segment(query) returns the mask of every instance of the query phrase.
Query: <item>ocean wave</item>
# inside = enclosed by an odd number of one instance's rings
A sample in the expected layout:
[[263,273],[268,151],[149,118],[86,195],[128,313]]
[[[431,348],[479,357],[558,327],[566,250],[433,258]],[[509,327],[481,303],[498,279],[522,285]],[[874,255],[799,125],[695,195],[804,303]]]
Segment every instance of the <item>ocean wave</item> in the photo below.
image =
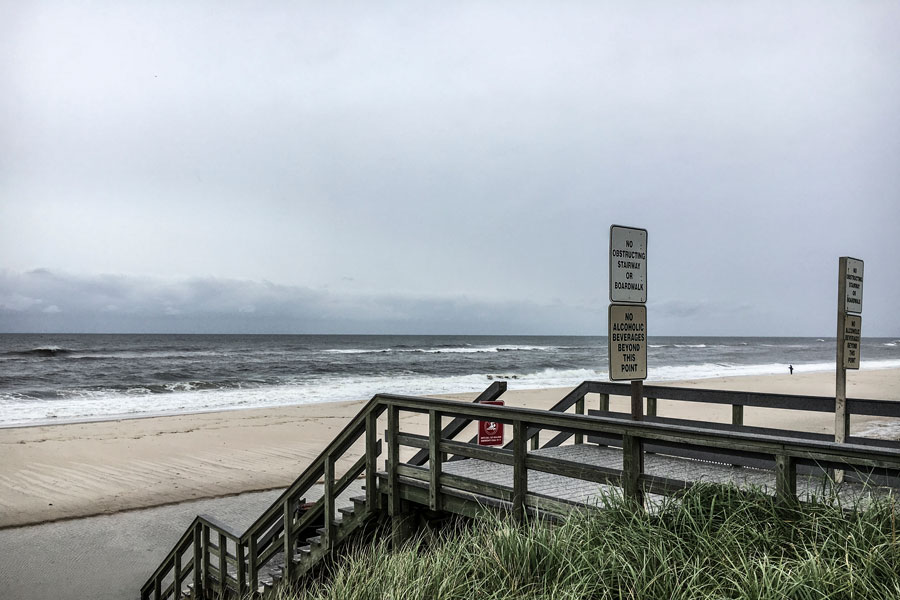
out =
[[72,353],[72,350],[56,346],[46,346],[42,347],[38,347],[27,350],[17,350],[3,353],[8,356],[21,356],[26,357],[30,356],[53,357],[67,355]]
[[555,346],[519,345],[475,346],[452,346],[448,345],[425,348],[417,347],[400,346],[392,348],[370,349],[330,349],[324,350],[325,353],[334,354],[366,354],[399,353],[446,354],[473,354],[507,352],[548,351],[556,350]]

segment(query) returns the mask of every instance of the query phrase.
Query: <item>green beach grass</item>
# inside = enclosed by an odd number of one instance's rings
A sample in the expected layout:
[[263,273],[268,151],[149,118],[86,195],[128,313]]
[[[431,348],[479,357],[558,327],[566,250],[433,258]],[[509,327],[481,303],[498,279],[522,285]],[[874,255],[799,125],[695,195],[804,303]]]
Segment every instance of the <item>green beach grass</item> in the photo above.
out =
[[502,517],[487,515],[449,532],[417,537],[395,552],[380,540],[356,549],[333,565],[321,578],[300,591],[281,594],[282,600],[529,599],[636,599],[659,600],[698,599],[900,599],[900,549],[893,498],[869,498],[864,505],[841,506],[836,495],[810,503],[782,506],[766,494],[710,485],[697,485],[677,500],[664,500],[651,511],[635,510],[618,495],[605,495],[597,508],[555,525],[537,522],[517,526]]

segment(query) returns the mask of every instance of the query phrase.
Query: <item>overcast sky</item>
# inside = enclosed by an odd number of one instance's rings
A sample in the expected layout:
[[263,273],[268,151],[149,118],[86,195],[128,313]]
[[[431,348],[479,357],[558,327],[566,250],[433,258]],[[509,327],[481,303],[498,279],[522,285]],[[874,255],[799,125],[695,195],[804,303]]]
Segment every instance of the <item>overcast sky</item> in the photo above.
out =
[[835,335],[838,256],[865,260],[863,335],[900,336],[900,3],[872,2],[395,2],[4,2],[0,12],[0,331],[607,334],[609,226],[613,223],[648,228],[648,316],[650,335]]

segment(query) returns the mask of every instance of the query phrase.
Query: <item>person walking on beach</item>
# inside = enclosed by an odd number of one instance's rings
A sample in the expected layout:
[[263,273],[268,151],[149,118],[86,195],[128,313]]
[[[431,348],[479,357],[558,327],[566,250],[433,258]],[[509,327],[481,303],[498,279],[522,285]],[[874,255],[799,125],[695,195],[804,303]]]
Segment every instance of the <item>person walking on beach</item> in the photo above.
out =
[[789,365],[789,371],[792,376],[793,372],[794,369],[792,365]]

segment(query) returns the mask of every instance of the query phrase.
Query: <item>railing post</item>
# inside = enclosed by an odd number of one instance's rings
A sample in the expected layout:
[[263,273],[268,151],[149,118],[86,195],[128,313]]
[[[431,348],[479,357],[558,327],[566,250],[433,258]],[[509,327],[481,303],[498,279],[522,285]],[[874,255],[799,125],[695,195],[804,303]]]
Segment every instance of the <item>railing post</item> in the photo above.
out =
[[246,576],[245,558],[244,547],[239,538],[236,542],[236,549],[235,549],[237,573],[238,595],[239,598],[244,598],[247,592],[247,584],[245,580]]
[[399,408],[390,403],[388,410],[387,444],[388,448],[387,473],[389,486],[388,495],[388,513],[391,518],[392,543],[394,548],[399,548],[403,540],[403,532],[398,470],[399,462]]
[[398,438],[399,430],[399,408],[392,404],[388,408],[387,438],[388,454],[387,464],[389,488],[388,492],[389,494],[388,511],[391,517],[397,516],[400,511],[399,480],[398,472],[397,468],[399,464],[399,442]]
[[[581,415],[585,415],[585,400],[583,396],[577,400],[575,406],[575,410],[576,414]],[[584,440],[583,434],[575,434],[574,444],[583,444]]]
[[732,407],[732,424],[738,426],[742,426],[744,423],[744,405],[734,404]]
[[257,543],[256,534],[252,533],[248,541],[248,575],[249,579],[248,583],[249,591],[251,594],[256,594],[259,586],[257,556]]
[[643,492],[640,486],[640,478],[643,473],[643,463],[642,444],[640,439],[629,433],[623,433],[623,463],[622,484],[624,496],[626,500],[630,500],[640,507],[644,506]]
[[657,398],[647,397],[647,404],[646,415],[652,417],[657,417]]
[[334,540],[335,496],[334,488],[335,472],[335,461],[332,455],[328,454],[325,459],[324,488],[324,510],[325,514],[324,531],[324,546],[328,549],[332,548]]
[[181,583],[183,578],[182,569],[182,558],[183,548],[178,548],[177,545],[174,558],[174,591],[177,599],[181,592]]
[[537,430],[530,440],[530,450],[538,450],[540,447],[540,430]]
[[599,405],[598,407],[600,411],[609,411],[609,394],[601,393],[599,396]]
[[154,582],[154,588],[153,592],[154,596],[154,600],[161,600],[161,591],[162,579],[161,577],[157,577]]
[[202,586],[204,590],[204,596],[206,588],[209,584],[211,578],[210,577],[209,567],[210,563],[210,531],[208,527],[201,524],[202,530],[202,552],[203,562],[202,577]]
[[200,599],[203,585],[202,570],[202,549],[202,533],[201,535],[202,524],[197,520],[193,534],[193,589],[192,596]]
[[218,533],[219,557],[220,594],[223,599],[226,597],[227,589],[227,543],[225,535],[221,532]]
[[282,502],[283,540],[283,555],[284,561],[283,574],[285,580],[290,581],[292,576],[294,548],[293,539],[293,519],[292,502],[290,496]]
[[376,494],[377,476],[377,455],[378,451],[377,446],[377,416],[374,406],[366,416],[366,440],[365,444],[366,458],[366,473],[365,477],[366,493],[366,503],[368,511],[375,511],[378,499]]
[[795,502],[797,497],[797,477],[796,464],[793,458],[788,455],[780,454],[775,456],[776,462],[776,497],[779,502],[786,504]]
[[429,497],[429,506],[430,510],[437,511],[441,510],[441,486],[440,482],[442,469],[442,454],[440,451],[441,433],[442,431],[440,414],[433,410],[429,410],[429,462],[430,474]]
[[527,493],[527,472],[526,459],[527,453],[525,439],[526,425],[520,420],[515,420],[513,426],[513,517],[516,521],[520,522],[524,521],[525,511],[525,497]]

